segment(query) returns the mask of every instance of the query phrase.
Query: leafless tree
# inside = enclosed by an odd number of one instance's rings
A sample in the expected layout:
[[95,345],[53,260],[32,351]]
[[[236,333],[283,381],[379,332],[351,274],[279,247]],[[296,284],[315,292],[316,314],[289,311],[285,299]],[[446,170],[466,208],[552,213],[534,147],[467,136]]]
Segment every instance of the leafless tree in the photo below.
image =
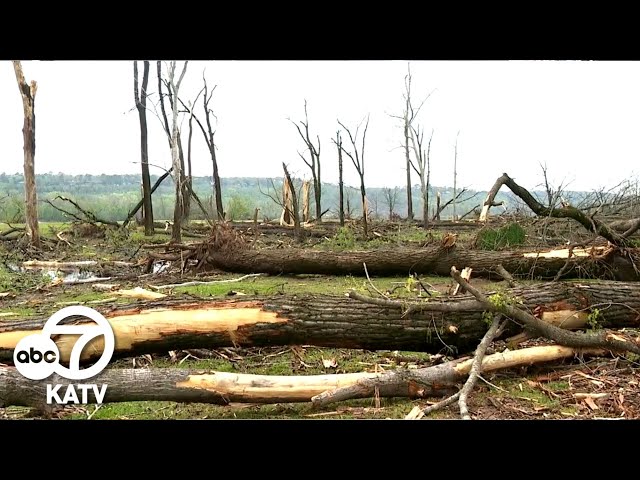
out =
[[405,78],[405,91],[403,97],[405,105],[402,116],[391,115],[392,117],[401,119],[403,123],[404,141],[403,147],[405,152],[405,156],[407,180],[407,189],[408,221],[412,221],[414,217],[412,193],[411,171],[410,148],[410,143],[412,125],[421,108],[433,92],[429,93],[425,99],[420,103],[419,107],[414,109],[411,98],[411,87],[412,77],[410,67],[408,63],[408,72]]
[[429,223],[429,197],[430,175],[430,152],[431,144],[434,132],[433,128],[430,136],[427,150],[422,150],[423,143],[424,131],[420,131],[419,127],[416,129],[412,124],[411,129],[411,136],[413,149],[415,154],[416,162],[411,161],[411,166],[418,175],[420,180],[423,208],[423,227],[427,230]]
[[[161,61],[157,61],[158,93],[162,116],[161,121],[164,130],[171,150],[172,152],[174,142],[177,143],[178,155],[180,166],[180,171],[178,172],[172,167],[174,182],[181,185],[181,196],[182,200],[181,207],[182,208],[181,219],[185,219],[188,217],[190,208],[190,195],[191,191],[189,187],[190,184],[186,178],[184,156],[180,131],[178,130],[176,139],[173,139],[173,131],[166,114],[164,89],[168,90],[166,96],[169,101],[169,106],[172,112],[178,113],[177,106],[174,102],[174,95],[169,80],[163,78]],[[188,62],[185,62],[185,69]]]
[[[181,242],[181,231],[184,209],[183,184],[182,186],[183,174],[178,143],[179,134],[178,123],[178,109],[177,100],[171,102],[172,112],[171,146],[172,156],[172,163],[174,174],[176,198],[174,209],[174,213],[172,231],[172,242]],[[177,82],[175,80],[176,61],[171,61],[168,70],[168,83],[173,99],[179,99],[179,89],[187,69],[188,61],[185,62]]]
[[390,188],[386,186],[383,190],[384,201],[388,208],[389,214],[388,220],[393,220],[395,206],[397,202],[399,191],[398,187]]
[[214,137],[216,132],[212,127],[211,116],[215,116],[212,109],[208,106],[213,94],[217,86],[216,84],[210,92],[203,72],[204,91],[203,104],[207,128],[206,130],[201,122],[190,107],[186,105],[180,100],[181,104],[185,107],[191,118],[195,119],[202,132],[211,156],[213,171],[213,187],[215,198],[216,208],[218,219],[222,221],[225,217],[220,178],[216,152],[217,148]]
[[344,226],[344,182],[342,178],[342,138],[340,135],[340,129],[336,133],[336,138],[332,141],[338,148],[338,216],[340,219],[340,226]]
[[344,202],[344,193],[343,170],[342,143],[342,140],[339,129],[336,134],[336,139],[332,142],[337,146],[338,154],[338,158],[339,180],[338,184],[339,188],[339,217],[340,225],[344,226],[345,217]]
[[453,221],[457,220],[456,210],[457,192],[457,165],[458,143],[458,139],[460,131],[458,131],[456,136],[456,140],[454,150],[454,182],[453,190],[454,188],[453,195]]
[[316,222],[321,222],[322,213],[321,204],[321,169],[320,156],[321,146],[319,136],[317,136],[317,149],[310,138],[307,106],[307,102],[305,98],[304,104],[305,120],[298,123],[304,128],[304,133],[298,124],[289,119],[293,123],[306,146],[310,157],[309,161],[305,158],[304,153],[297,152],[303,161],[311,171],[313,183],[316,212]]
[[25,79],[20,61],[13,61],[13,64],[18,86],[22,98],[24,118],[23,127],[23,139],[24,161],[23,166],[25,181],[25,211],[26,233],[30,243],[33,247],[40,248],[41,244],[39,230],[37,204],[37,197],[35,175],[35,98],[37,90],[37,83],[34,79],[28,85]]
[[358,136],[359,130],[364,120],[360,122],[355,132],[355,137],[351,134],[350,130],[346,127],[338,120],[339,125],[348,133],[350,141],[353,147],[354,152],[353,154],[341,146],[341,149],[351,160],[358,173],[360,180],[360,189],[363,213],[363,217],[364,236],[368,237],[368,223],[367,218],[368,210],[364,177],[365,173],[365,148],[366,134],[369,122],[369,115],[367,115],[364,129],[362,137],[362,144],[360,154],[356,143]]
[[138,81],[138,61],[133,61],[134,75],[134,97],[139,116],[141,139],[141,158],[142,192],[143,202],[142,213],[145,229],[145,236],[153,235],[154,231],[154,224],[148,156],[148,136],[146,112],[147,90],[150,65],[149,61],[143,61],[143,75],[141,88],[139,90]]

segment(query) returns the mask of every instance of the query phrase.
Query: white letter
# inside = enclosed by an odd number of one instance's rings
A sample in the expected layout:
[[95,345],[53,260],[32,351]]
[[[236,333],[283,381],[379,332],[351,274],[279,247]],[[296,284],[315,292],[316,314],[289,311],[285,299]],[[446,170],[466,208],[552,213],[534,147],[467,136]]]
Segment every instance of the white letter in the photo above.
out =
[[64,397],[63,401],[66,405],[69,401],[71,401],[76,404],[80,403],[79,402],[76,391],[75,392],[74,385],[70,384],[67,389],[67,391]]
[[80,384],[76,385],[76,389],[78,389],[82,391],[82,402],[80,403],[86,404],[88,401],[87,396],[88,390],[90,387],[90,385]]
[[99,390],[97,385],[93,385],[93,387],[94,395],[98,404],[102,404],[106,393],[107,388],[107,384],[103,384],[101,389]]
[[59,384],[54,387],[50,384],[46,384],[46,395],[47,401],[46,399],[47,404],[52,404],[52,403],[55,398],[56,403],[60,404],[63,402],[62,401],[58,395],[58,390],[60,389],[61,385]]

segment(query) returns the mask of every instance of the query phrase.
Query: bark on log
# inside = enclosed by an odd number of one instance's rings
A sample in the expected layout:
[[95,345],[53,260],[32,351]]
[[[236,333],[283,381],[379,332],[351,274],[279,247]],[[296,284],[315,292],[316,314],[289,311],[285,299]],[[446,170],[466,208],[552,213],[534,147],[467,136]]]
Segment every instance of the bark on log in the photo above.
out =
[[[354,398],[365,398],[373,396],[375,390],[380,397],[396,397],[425,398],[449,394],[469,372],[472,360],[461,359],[434,366],[415,370],[402,369],[381,373],[360,373],[296,376],[274,376],[220,372],[205,372],[183,369],[162,368],[142,369],[108,369],[84,383],[89,384],[106,385],[106,391],[101,403],[109,403],[129,401],[162,401],[207,403],[225,405],[232,403],[289,403],[313,401],[317,405]],[[55,374],[46,380],[32,381],[22,376],[13,367],[0,367],[0,408],[11,406],[22,406],[33,407],[45,412],[56,405],[47,405],[47,385],[62,385],[56,392],[61,400],[65,401],[65,393],[72,382]],[[486,356],[482,363],[482,372],[571,357],[579,353],[601,353],[584,351],[558,346],[544,346]],[[89,388],[86,402],[79,398],[80,403],[97,403],[94,393]]]
[[[472,351],[488,329],[483,317],[484,307],[469,294],[427,301],[421,310],[406,314],[399,306],[366,303],[348,297],[310,295],[259,297],[251,299],[213,300],[162,300],[117,307],[95,306],[112,324],[115,337],[115,358],[196,348],[252,347],[311,344],[319,347],[437,352],[445,351],[462,353]],[[539,318],[576,329],[585,324],[591,309],[598,309],[597,323],[604,328],[640,328],[640,283],[594,281],[583,283],[565,282],[518,287],[504,290],[503,295],[520,300],[520,306]],[[14,348],[19,340],[42,329],[46,319],[14,320],[0,322],[0,363],[12,364]],[[98,337],[85,348],[81,359],[85,362],[96,361],[103,351],[103,337]],[[60,335],[55,340],[63,360],[67,360],[76,341],[76,336]],[[503,335],[510,336],[520,332],[520,328],[511,323]],[[65,323],[90,321],[82,317],[69,317]]]
[[561,278],[583,278],[588,277],[629,281],[640,281],[640,275],[626,258],[619,256],[616,250],[593,249],[594,256],[582,255],[575,249],[573,258],[567,259],[567,250],[551,252],[509,251],[494,251],[468,250],[460,247],[444,248],[440,246],[431,246],[423,248],[398,248],[367,251],[334,252],[297,249],[249,250],[230,252],[210,252],[206,262],[212,267],[235,273],[302,274],[349,275],[364,276],[363,262],[371,275],[408,275],[412,273],[449,276],[451,266],[472,268],[476,277],[502,278],[494,271],[499,263],[512,275],[530,278],[552,279],[567,264]]

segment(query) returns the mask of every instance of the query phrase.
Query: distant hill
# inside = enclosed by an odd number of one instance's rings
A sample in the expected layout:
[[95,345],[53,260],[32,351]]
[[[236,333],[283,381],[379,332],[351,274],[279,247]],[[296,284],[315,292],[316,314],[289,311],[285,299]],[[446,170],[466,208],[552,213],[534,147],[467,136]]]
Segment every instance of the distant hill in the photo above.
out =
[[[141,197],[140,175],[73,175],[48,173],[35,175],[40,204],[39,211],[41,221],[65,221],[65,216],[44,201],[59,195],[70,197],[86,208],[93,211],[106,220],[122,220]],[[260,218],[279,218],[281,209],[263,192],[273,191],[272,183],[281,195],[282,178],[231,177],[221,179],[225,210],[234,219],[251,219],[255,208],[260,208]],[[0,176],[0,221],[13,221],[23,210],[24,180],[21,174],[2,174]],[[154,215],[157,219],[172,219],[174,187],[172,179],[168,177],[153,195]],[[382,218],[388,218],[389,208],[384,188],[367,188],[367,195],[373,215]],[[456,215],[461,216],[482,203],[487,195],[487,191],[468,191],[461,196],[456,206]],[[323,184],[322,191],[322,209],[330,208],[325,218],[338,217],[338,186],[334,184]],[[193,177],[193,189],[209,210],[213,211],[211,177]],[[345,186],[345,202],[348,201],[353,216],[361,216],[360,194],[359,188]],[[404,218],[407,214],[407,203],[406,188],[396,188],[393,212]],[[453,197],[453,188],[432,186],[430,190],[430,211],[436,207],[436,192],[440,193],[443,205]],[[507,190],[498,193],[497,201],[504,201],[506,210],[513,210],[523,203]],[[419,185],[412,187],[414,215],[421,218],[422,205]],[[442,219],[452,218],[453,210],[450,204],[441,214]],[[196,205],[192,206],[192,219],[204,218]],[[567,201],[582,196],[585,192],[567,192]],[[546,197],[542,192],[531,192],[541,200]],[[158,175],[151,175],[151,184],[157,181]],[[312,192],[310,210],[315,212]]]

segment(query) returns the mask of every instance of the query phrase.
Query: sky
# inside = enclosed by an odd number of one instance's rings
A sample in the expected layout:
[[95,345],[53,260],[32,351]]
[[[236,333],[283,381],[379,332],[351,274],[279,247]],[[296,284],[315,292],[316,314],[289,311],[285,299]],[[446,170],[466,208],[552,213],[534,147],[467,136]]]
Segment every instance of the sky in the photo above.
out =
[[[578,191],[609,187],[637,175],[640,150],[640,62],[592,61],[320,61],[190,61],[178,95],[186,102],[197,97],[205,77],[210,88],[216,85],[210,105],[216,116],[214,124],[221,177],[281,177],[283,161],[296,176],[310,178],[310,172],[297,154],[306,148],[292,122],[304,119],[304,99],[308,104],[310,134],[321,139],[322,181],[338,183],[337,152],[334,142],[339,120],[354,133],[359,123],[369,114],[364,157],[366,186],[404,186],[406,179],[401,121],[391,115],[402,115],[405,76],[410,65],[412,76],[412,96],[415,106],[428,96],[415,122],[425,131],[425,143],[433,130],[431,149],[431,184],[452,187],[457,137],[457,186],[487,190],[504,171],[526,188],[535,189],[542,182],[541,164],[546,164],[550,181]],[[26,61],[22,63],[26,81],[37,80],[35,173],[100,174],[140,173],[140,126],[133,95],[133,61]],[[12,63],[0,61],[0,173],[23,173],[23,109]],[[162,174],[171,164],[170,148],[153,105],[157,103],[156,60],[152,61],[149,82],[149,159],[152,174]],[[211,176],[211,161],[204,139],[193,123],[193,175]],[[345,157],[345,183],[358,186],[358,175]],[[181,125],[185,151],[189,123],[182,117]],[[194,113],[205,120],[200,96]],[[343,146],[352,148],[343,132]],[[362,126],[357,144],[361,147]],[[414,172],[412,184],[419,183]]]

